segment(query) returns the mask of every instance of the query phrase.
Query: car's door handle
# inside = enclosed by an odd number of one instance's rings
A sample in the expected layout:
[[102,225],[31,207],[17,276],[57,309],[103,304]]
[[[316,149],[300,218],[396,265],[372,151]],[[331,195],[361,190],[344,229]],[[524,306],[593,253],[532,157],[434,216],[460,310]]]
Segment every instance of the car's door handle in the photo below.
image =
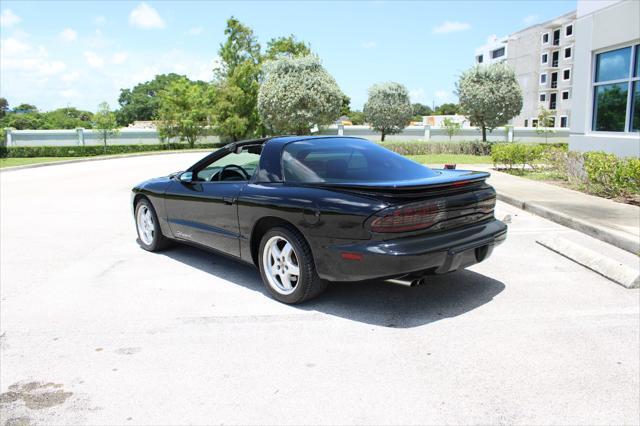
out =
[[223,199],[224,204],[229,205],[233,205],[236,200],[236,198],[234,197],[230,197],[225,196]]

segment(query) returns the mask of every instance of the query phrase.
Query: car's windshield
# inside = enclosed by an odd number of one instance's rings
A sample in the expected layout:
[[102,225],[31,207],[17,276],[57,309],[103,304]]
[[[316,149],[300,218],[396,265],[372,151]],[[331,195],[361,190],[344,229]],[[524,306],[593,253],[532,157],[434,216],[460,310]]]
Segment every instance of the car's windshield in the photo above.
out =
[[366,181],[371,182],[421,179],[436,176],[435,172],[426,167],[407,159],[376,144],[369,141],[360,139],[332,138],[323,138],[293,142],[286,145],[283,152],[282,162],[285,181],[302,183],[325,182],[359,182]]
[[249,147],[244,147],[240,153],[231,153],[217,160],[206,166],[197,173],[196,180],[201,181],[213,182],[224,181],[248,181],[254,173],[257,168],[259,162],[260,154],[259,154],[261,146],[253,146]]

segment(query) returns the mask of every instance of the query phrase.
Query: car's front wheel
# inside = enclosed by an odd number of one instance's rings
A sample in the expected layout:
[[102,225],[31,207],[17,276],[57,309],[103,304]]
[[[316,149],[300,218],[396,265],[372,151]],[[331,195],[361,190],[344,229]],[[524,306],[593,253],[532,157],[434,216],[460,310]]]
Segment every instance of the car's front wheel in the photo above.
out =
[[170,242],[162,233],[160,228],[155,210],[149,199],[141,199],[136,206],[135,212],[136,226],[138,237],[138,242],[143,249],[150,251],[158,251],[167,247]]
[[290,304],[301,303],[318,295],[326,289],[327,283],[318,277],[309,246],[300,233],[290,227],[275,227],[268,231],[261,239],[259,254],[259,266],[262,278],[270,294],[279,301]]

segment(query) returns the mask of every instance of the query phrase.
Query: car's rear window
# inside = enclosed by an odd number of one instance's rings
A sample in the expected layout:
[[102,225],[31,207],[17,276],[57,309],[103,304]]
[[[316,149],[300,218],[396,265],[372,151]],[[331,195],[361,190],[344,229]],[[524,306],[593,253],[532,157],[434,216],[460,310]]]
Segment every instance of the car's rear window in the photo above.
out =
[[437,175],[432,170],[386,149],[377,144],[361,139],[333,138],[319,138],[288,143],[284,148],[282,162],[285,181],[301,183],[326,182],[371,182],[395,180],[409,180],[427,178]]

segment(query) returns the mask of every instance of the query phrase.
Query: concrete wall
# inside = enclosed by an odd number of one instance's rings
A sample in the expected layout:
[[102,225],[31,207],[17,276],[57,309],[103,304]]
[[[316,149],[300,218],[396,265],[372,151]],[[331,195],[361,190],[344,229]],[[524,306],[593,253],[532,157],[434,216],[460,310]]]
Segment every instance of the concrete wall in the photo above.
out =
[[576,41],[574,51],[574,71],[570,149],[579,151],[600,150],[622,156],[640,156],[640,133],[620,132],[592,132],[593,96],[593,61],[597,53],[640,42],[640,26],[637,21],[640,14],[640,2],[633,0],[613,2],[602,1],[596,3],[601,7],[597,10],[594,4],[584,0],[580,0],[578,10],[585,11],[576,21]]
[[[81,132],[77,130],[13,130],[8,133],[6,140],[7,146],[66,146],[99,145],[103,143],[98,134],[89,129]],[[474,127],[461,128],[461,132],[450,139],[445,128],[426,126],[408,126],[402,133],[394,135],[387,135],[385,141],[406,141],[425,140],[438,142],[453,141],[474,141],[481,140],[481,129]],[[508,136],[508,128],[501,127],[487,134],[487,139],[492,142],[545,142],[545,135],[538,134],[534,128],[512,128],[512,135]],[[110,145],[129,144],[156,144],[160,143],[157,131],[153,129],[122,129],[116,138],[111,138],[106,142]],[[374,131],[368,126],[331,126],[321,129],[319,134],[328,135],[340,135],[361,137],[376,141],[380,141],[380,134]],[[556,129],[547,138],[549,142],[566,142],[569,134],[567,129]],[[219,137],[208,137],[200,141],[214,143],[219,142]]]

